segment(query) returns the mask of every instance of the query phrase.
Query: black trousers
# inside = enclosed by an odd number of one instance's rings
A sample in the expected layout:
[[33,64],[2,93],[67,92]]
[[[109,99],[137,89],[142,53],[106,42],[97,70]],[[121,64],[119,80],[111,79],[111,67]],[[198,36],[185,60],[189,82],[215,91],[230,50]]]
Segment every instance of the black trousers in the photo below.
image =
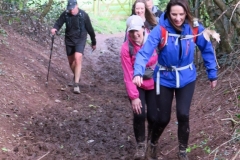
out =
[[195,87],[195,81],[190,83],[182,88],[170,88],[162,86],[160,86],[160,95],[156,95],[156,99],[158,114],[158,118],[156,123],[156,127],[154,128],[152,137],[151,142],[155,144],[157,143],[159,138],[168,124],[171,118],[172,100],[173,102],[174,93],[175,91],[176,103],[176,111],[178,123],[178,132],[179,148],[180,150],[184,150],[187,148],[188,144],[190,128],[189,127],[189,115],[190,107]]
[[134,132],[137,143],[146,141],[145,140],[145,121],[147,117],[148,125],[148,139],[150,139],[154,125],[157,119],[157,115],[156,100],[156,94],[155,90],[145,90],[141,88],[138,87],[139,95],[140,101],[141,99],[142,106],[141,110],[141,114],[137,114],[133,113],[133,124]]

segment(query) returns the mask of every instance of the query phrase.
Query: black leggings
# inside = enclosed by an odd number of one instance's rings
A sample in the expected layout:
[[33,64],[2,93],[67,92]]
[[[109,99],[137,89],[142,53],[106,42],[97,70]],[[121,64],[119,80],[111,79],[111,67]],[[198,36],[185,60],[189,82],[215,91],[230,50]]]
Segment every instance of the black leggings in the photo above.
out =
[[174,93],[175,91],[176,102],[176,106],[178,125],[178,132],[179,148],[180,150],[184,150],[187,148],[189,136],[190,129],[189,128],[189,114],[191,102],[195,87],[195,81],[190,83],[182,88],[170,88],[162,86],[160,86],[160,95],[156,96],[157,103],[158,117],[156,124],[157,128],[154,129],[152,137],[151,142],[155,144],[157,143],[159,138],[168,124],[171,118],[171,112],[172,104]]
[[[152,130],[154,126],[155,121],[156,123],[157,116],[156,99],[155,101],[156,94],[155,90],[145,90],[141,88],[138,87],[139,95],[139,97],[142,103],[141,114],[135,114],[134,112],[133,124],[134,132],[137,143],[146,141],[145,140],[145,123],[146,117],[147,115],[148,127],[148,140],[151,136]],[[147,114],[146,116],[146,111],[145,109],[147,105]]]

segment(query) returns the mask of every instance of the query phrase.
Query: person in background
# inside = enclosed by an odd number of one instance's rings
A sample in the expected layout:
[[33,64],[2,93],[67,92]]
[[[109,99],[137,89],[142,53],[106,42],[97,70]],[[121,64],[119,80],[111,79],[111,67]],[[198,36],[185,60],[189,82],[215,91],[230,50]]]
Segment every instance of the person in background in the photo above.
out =
[[195,87],[197,73],[196,68],[193,62],[194,61],[195,45],[196,44],[201,52],[204,62],[209,81],[209,87],[215,88],[217,84],[217,67],[212,44],[204,38],[203,34],[198,35],[195,40],[193,34],[193,30],[196,26],[199,34],[206,28],[197,21],[196,22],[191,14],[189,5],[187,0],[171,0],[167,5],[165,12],[161,15],[158,27],[155,27],[150,33],[147,40],[144,45],[137,54],[134,66],[134,74],[133,83],[140,87],[143,85],[143,75],[145,71],[145,67],[151,57],[154,50],[163,40],[163,28],[165,28],[168,32],[167,44],[163,48],[159,50],[158,59],[158,63],[155,68],[154,72],[155,90],[157,94],[156,99],[157,103],[158,119],[155,127],[152,131],[155,133],[147,147],[147,154],[149,154],[152,159],[157,159],[157,155],[156,150],[159,138],[168,124],[171,118],[171,111],[173,98],[175,91],[176,105],[176,114],[178,122],[178,137],[179,147],[178,158],[181,160],[189,160],[186,151],[187,150],[190,131],[189,122],[189,115],[191,103]]
[[[147,139],[150,139],[153,133],[152,131],[154,127],[154,122],[155,124],[157,110],[156,109],[156,104],[154,86],[154,82],[152,76],[146,77],[143,81],[142,86],[138,87],[132,82],[134,69],[133,67],[137,51],[141,48],[144,42],[146,41],[149,30],[146,30],[145,28],[143,19],[137,15],[133,15],[128,18],[126,22],[127,26],[127,33],[128,39],[122,44],[121,51],[121,63],[124,76],[124,80],[127,93],[130,101],[133,114],[133,124],[134,132],[137,144],[137,150],[134,156],[134,160],[144,160],[145,158],[146,145],[145,134],[145,122],[146,116],[148,123],[148,134]],[[147,63],[147,67],[153,71],[157,61],[157,55],[155,50],[153,54]],[[131,44],[132,45],[132,49],[128,46]],[[145,113],[145,109],[147,110],[147,114]]]
[[157,6],[153,5],[153,0],[146,0],[147,7],[151,12],[152,10],[152,12],[156,18],[156,21],[159,22],[159,17],[161,16],[162,12]]
[[74,87],[73,90],[74,93],[79,94],[80,92],[79,83],[81,74],[82,64],[83,54],[87,38],[87,34],[89,34],[91,38],[91,42],[92,50],[96,50],[96,42],[95,33],[88,15],[86,12],[78,8],[77,1],[78,0],[68,0],[67,9],[67,10],[63,12],[55,23],[53,28],[51,30],[52,35],[53,35],[58,31],[59,31],[63,24],[66,23],[65,38],[66,50],[70,67],[74,75],[73,80],[69,85]]
[[[143,20],[144,22],[145,30],[152,30],[157,24],[157,22],[154,16],[151,12],[147,7],[146,1],[144,0],[136,0],[133,5],[132,8],[132,14],[130,15],[136,15],[140,16]],[[126,30],[125,39],[124,37],[124,42],[126,41],[127,37],[127,32]]]
[[158,23],[155,18],[151,11],[147,6],[146,0],[136,0],[133,5],[132,8],[132,15],[138,15],[142,18],[144,22],[144,26],[149,30],[152,30],[157,24]]

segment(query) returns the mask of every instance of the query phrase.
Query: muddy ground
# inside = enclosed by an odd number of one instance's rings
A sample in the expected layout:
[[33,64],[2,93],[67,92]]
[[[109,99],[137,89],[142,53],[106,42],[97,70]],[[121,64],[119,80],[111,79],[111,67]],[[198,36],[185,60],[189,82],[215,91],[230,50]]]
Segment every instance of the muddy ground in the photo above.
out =
[[[47,38],[46,43],[39,43],[26,36],[21,35],[13,29],[4,28],[7,32],[7,36],[0,35],[1,42],[0,47],[0,114],[0,159],[5,160],[116,160],[131,160],[135,151],[135,142],[132,124],[132,113],[124,86],[119,53],[124,35],[123,33],[107,35],[97,34],[97,49],[92,53],[89,45],[86,46],[83,64],[83,69],[80,84],[81,94],[77,95],[72,93],[72,88],[66,86],[73,76],[68,65],[63,38],[56,36],[53,51],[48,86],[46,86],[47,69],[48,69],[51,39]],[[221,69],[218,87],[213,91],[211,90],[204,71],[199,73],[195,92],[191,108],[190,119],[191,131],[189,145],[189,160],[210,159],[221,160],[240,159],[239,152],[239,132],[237,124],[231,121],[231,115],[237,122],[236,115],[239,111],[238,101],[239,97],[239,72],[229,72],[227,68]],[[174,102],[171,121],[159,141],[158,153],[159,159],[172,160],[177,160],[177,125]]]

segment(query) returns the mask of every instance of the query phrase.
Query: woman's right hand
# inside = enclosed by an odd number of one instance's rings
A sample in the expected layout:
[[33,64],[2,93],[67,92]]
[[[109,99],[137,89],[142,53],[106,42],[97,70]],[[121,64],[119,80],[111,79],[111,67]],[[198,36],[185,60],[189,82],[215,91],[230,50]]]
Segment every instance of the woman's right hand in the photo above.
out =
[[142,106],[141,101],[139,98],[135,98],[137,99],[131,100],[131,102],[132,108],[134,113],[139,114],[141,114],[141,110]]
[[51,34],[54,35],[55,35],[55,34],[57,31],[57,29],[53,28],[51,30]]
[[135,76],[133,79],[133,83],[139,87],[140,87],[143,82],[143,78],[140,76]]

